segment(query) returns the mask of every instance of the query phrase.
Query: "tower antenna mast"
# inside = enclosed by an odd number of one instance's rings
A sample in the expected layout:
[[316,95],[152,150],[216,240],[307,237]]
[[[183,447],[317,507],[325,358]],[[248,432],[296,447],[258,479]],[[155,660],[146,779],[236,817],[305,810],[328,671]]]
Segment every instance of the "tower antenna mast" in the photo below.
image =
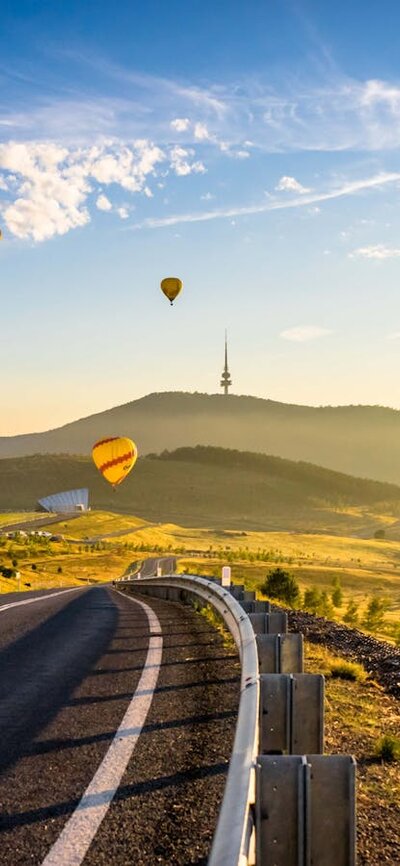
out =
[[232,385],[232,381],[230,377],[228,366],[228,349],[227,336],[227,332],[225,329],[225,359],[224,368],[221,379],[220,386],[223,388],[225,397],[229,395],[229,389]]

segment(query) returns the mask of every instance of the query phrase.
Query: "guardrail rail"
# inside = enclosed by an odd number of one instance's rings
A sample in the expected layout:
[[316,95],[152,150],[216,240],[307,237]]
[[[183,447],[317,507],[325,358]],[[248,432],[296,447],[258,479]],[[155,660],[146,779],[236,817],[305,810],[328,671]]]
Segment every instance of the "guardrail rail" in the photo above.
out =
[[224,620],[236,644],[241,662],[240,700],[233,749],[222,802],[209,860],[209,866],[348,866],[356,865],[355,814],[355,760],[347,755],[323,755],[324,725],[323,697],[325,680],[322,676],[303,673],[303,650],[302,635],[287,635],[286,614],[272,609],[268,602],[257,602],[255,593],[246,591],[242,585],[221,586],[221,581],[190,575],[171,574],[153,577],[128,576],[117,581],[118,586],[174,602],[211,604]]

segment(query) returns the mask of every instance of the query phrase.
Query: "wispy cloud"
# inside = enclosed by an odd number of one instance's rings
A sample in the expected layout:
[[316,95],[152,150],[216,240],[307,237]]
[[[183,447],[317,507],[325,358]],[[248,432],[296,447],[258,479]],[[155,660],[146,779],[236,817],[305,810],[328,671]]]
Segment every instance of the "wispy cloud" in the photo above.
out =
[[303,326],[298,326],[285,330],[280,333],[280,337],[287,340],[295,342],[306,342],[332,334],[332,331],[318,326],[308,325],[301,325]]
[[383,244],[376,244],[358,248],[349,253],[349,258],[363,258],[368,259],[383,260],[400,257],[400,248],[389,247]]
[[[238,80],[221,80],[207,83],[156,76],[126,68],[88,51],[58,50],[58,56],[63,65],[68,58],[70,78],[64,89],[58,77],[56,89],[42,83],[30,92],[29,110],[25,99],[22,109],[16,108],[14,98],[7,103],[7,88],[3,88],[4,95],[3,126],[23,136],[62,136],[82,139],[101,134],[125,137],[142,135],[166,143],[169,133],[183,138],[184,147],[196,141],[208,145],[216,145],[228,155],[244,158],[249,154],[249,139],[253,148],[269,153],[311,151],[382,151],[400,146],[400,86],[397,82],[374,79],[358,80],[342,73],[334,64],[325,62],[310,85],[310,79],[293,78],[283,71],[267,79],[245,76]],[[83,88],[82,79],[90,81],[90,70],[94,81]],[[77,83],[74,89],[71,83],[74,79]]]
[[177,214],[159,218],[148,218],[139,223],[135,224],[134,229],[147,228],[152,229],[166,227],[178,224],[201,222],[212,220],[229,218],[266,213],[272,211],[303,207],[326,201],[348,196],[354,195],[365,190],[382,187],[400,182],[400,173],[380,173],[369,178],[350,181],[332,189],[290,199],[269,199],[261,203],[234,207],[223,208],[209,211]]

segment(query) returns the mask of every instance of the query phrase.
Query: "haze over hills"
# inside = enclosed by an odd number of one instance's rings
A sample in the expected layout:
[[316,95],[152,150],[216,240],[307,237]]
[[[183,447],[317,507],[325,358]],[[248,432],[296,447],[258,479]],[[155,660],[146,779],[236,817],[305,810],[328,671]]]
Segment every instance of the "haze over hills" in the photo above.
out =
[[42,453],[88,454],[95,439],[111,435],[127,435],[135,440],[142,455],[183,446],[210,445],[276,455],[295,460],[304,460],[339,471],[363,477],[400,483],[400,411],[377,406],[311,407],[287,404],[246,396],[229,396],[176,392],[153,394],[46,432],[0,438],[0,458]]
[[40,455],[0,460],[0,509],[33,509],[39,497],[74,487],[89,486],[91,507],[112,511],[133,513],[150,521],[173,522],[188,526],[206,526],[215,528],[308,530],[344,533],[356,532],[362,528],[377,528],[381,514],[400,516],[400,488],[394,485],[354,478],[312,465],[264,455],[201,446],[139,458],[134,470],[115,493],[98,473],[90,458],[65,455]]

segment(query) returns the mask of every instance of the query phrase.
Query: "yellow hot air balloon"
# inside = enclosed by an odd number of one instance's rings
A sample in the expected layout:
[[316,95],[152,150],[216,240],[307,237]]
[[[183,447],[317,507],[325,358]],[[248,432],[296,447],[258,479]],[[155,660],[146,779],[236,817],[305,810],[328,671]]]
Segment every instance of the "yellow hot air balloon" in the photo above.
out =
[[167,277],[162,280],[160,285],[161,289],[172,305],[174,301],[179,294],[183,286],[182,282],[179,278],[175,277]]
[[92,450],[92,457],[95,464],[104,477],[114,488],[120,484],[127,476],[134,466],[137,459],[137,448],[134,442],[130,439],[126,437],[109,437],[96,442]]

